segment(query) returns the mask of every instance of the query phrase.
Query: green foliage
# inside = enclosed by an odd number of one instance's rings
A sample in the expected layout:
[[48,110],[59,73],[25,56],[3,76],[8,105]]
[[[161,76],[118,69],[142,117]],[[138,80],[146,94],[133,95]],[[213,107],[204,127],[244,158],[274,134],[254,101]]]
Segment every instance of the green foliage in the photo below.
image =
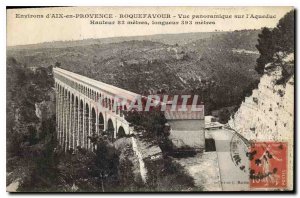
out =
[[201,37],[200,39],[192,43],[195,43],[195,48],[199,51],[201,52],[206,50],[210,48],[211,49],[227,50],[230,49],[243,49],[251,51],[255,51],[256,50],[255,45],[257,42],[257,35],[259,34],[260,30],[250,30],[244,29],[246,30],[236,30],[232,32],[222,32],[221,34],[217,34],[210,36],[212,37],[201,39]]
[[53,84],[52,69],[51,67],[45,68],[39,68],[36,70],[32,70],[17,62],[15,58],[9,56],[7,59],[7,150],[8,156],[22,155],[21,147],[24,145],[32,145],[37,143],[38,141],[37,137],[41,131],[37,129],[41,124],[35,114],[35,104],[45,100],[49,100],[49,92],[52,88]]
[[222,109],[219,113],[219,122],[224,124],[228,122],[227,121],[229,120],[231,114],[230,113],[228,109]]
[[51,191],[52,190],[57,191],[52,188],[55,182],[60,183],[57,179],[58,168],[57,167],[58,161],[57,152],[53,149],[57,146],[56,138],[56,134],[54,128],[55,121],[55,117],[51,117],[49,120],[45,120],[41,125],[41,129],[40,136],[36,139],[35,144],[27,145],[23,145],[22,150],[22,158],[26,160],[25,164],[28,164],[28,171],[26,175],[23,179],[21,184],[20,191],[42,191],[47,190]]
[[276,28],[273,30],[275,35],[276,35],[276,42],[277,40],[276,47],[276,51],[281,51],[289,53],[294,52],[295,40],[295,34],[294,36],[295,30],[295,26],[294,28],[295,20],[295,11],[293,10],[288,13],[282,18],[279,21]]
[[165,157],[165,158],[159,160],[153,161],[149,161],[146,163],[146,167],[148,171],[147,186],[148,187],[150,191],[190,191],[194,190],[201,191],[201,189],[196,189],[194,182],[194,179],[187,174],[185,169],[179,164],[174,161],[170,158],[169,157]]
[[172,143],[171,145],[169,138],[168,140],[169,133],[169,129],[164,125],[168,122],[167,121],[162,110],[161,112],[159,106],[153,108],[148,111],[140,111],[136,110],[126,111],[124,112],[125,118],[130,124],[134,129],[135,131],[139,133],[139,138],[148,142],[159,145],[163,152],[168,152],[168,150],[172,149]]
[[93,176],[98,178],[101,182],[101,187],[103,192],[105,191],[105,187],[116,185],[118,184],[118,174],[119,158],[119,154],[110,141],[106,138],[99,137],[94,141],[92,142],[96,148],[94,152],[95,154],[94,161],[93,159],[92,167],[90,167],[91,173]]
[[256,71],[260,74],[261,74],[265,71],[264,70],[265,65],[273,60],[273,56],[275,52],[275,35],[274,37],[272,31],[267,28],[263,28],[261,34],[259,34],[258,45],[256,46],[260,53],[260,57],[257,60],[257,65],[255,68]]
[[257,64],[255,68],[255,69],[259,74],[263,74],[264,70],[266,64],[274,61],[274,55],[276,52],[280,52],[289,53],[294,52],[294,34],[295,30],[294,23],[294,10],[293,10],[288,13],[282,18],[279,21],[277,25],[274,29],[271,30],[267,28],[263,28],[261,34],[259,34],[258,45],[256,46],[260,53],[260,57],[257,60]]

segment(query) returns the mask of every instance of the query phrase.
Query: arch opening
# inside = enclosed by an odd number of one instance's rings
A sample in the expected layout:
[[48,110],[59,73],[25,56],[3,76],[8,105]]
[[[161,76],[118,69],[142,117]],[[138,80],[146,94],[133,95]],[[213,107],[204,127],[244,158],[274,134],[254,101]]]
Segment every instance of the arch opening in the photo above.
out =
[[92,115],[91,120],[92,124],[91,122],[92,126],[91,127],[91,132],[92,134],[96,134],[96,113],[94,108],[92,108]]
[[79,97],[75,96],[74,112],[74,133],[73,131],[74,135],[74,141],[73,139],[74,144],[74,146],[73,144],[75,151],[76,149],[76,148],[78,145],[78,141],[79,137],[77,136],[79,136],[78,131],[78,98]]
[[121,125],[118,130],[117,137],[118,138],[122,138],[126,136],[126,134],[124,129]]
[[79,109],[79,115],[78,113],[79,119],[78,117],[79,121],[79,133],[78,142],[78,146],[83,147],[84,147],[84,143],[83,141],[84,137],[83,130],[83,123],[84,119],[83,110],[83,100],[80,100]]
[[74,127],[75,117],[74,113],[75,109],[74,110],[75,102],[75,97],[73,93],[69,93],[71,94],[70,97],[70,123],[71,121],[70,126],[69,144],[70,145],[69,148],[73,150],[74,150],[75,146],[74,139]]
[[[91,132],[90,136],[93,137],[97,134],[96,127],[96,113],[94,108],[92,108],[91,117],[91,121],[90,119],[91,123],[91,129],[90,134]],[[97,149],[96,148],[96,144],[94,144],[94,142],[89,143],[91,144],[93,150]],[[91,141],[90,139],[89,141]]]
[[111,119],[108,120],[107,131],[107,135],[109,140],[113,142],[114,140],[114,135],[115,129],[113,123]]
[[85,106],[84,119],[85,117],[85,125],[84,129],[85,127],[84,134],[84,144],[87,149],[88,147],[88,141],[89,143],[88,138],[89,134],[90,136],[89,131],[89,107],[87,103]]
[[104,118],[102,113],[99,113],[98,128],[99,135],[103,135],[104,131]]

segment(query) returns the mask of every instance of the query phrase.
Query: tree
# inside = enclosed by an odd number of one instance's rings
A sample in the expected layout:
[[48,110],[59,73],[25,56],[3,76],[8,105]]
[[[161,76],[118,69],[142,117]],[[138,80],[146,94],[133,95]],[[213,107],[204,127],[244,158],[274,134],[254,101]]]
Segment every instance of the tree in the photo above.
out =
[[125,112],[124,111],[125,118],[130,124],[130,125],[134,127],[137,132],[141,132],[143,139],[146,139],[156,143],[160,143],[164,137],[168,136],[168,135],[165,130],[165,125],[167,121],[162,111],[160,111],[160,107],[155,107],[151,109],[149,110],[151,111],[143,111],[133,110]]
[[61,63],[60,62],[56,62],[55,65],[55,67],[60,67],[61,65]]
[[259,74],[263,74],[264,70],[266,64],[272,61],[274,53],[275,53],[275,43],[274,45],[275,40],[274,40],[272,31],[269,29],[265,27],[264,29],[263,27],[261,34],[258,35],[259,39],[258,40],[258,45],[256,45],[256,47],[258,50],[260,54],[260,56],[257,60],[257,64],[255,68],[255,69]]
[[111,142],[110,142],[106,136],[96,136],[94,133],[93,137],[90,138],[92,143],[94,144],[95,151],[94,152],[95,154],[93,162],[90,168],[91,172],[91,176],[92,175],[98,178],[101,183],[101,188],[104,193],[105,189],[105,183],[113,183],[114,181],[118,181],[118,173],[119,159],[119,155],[117,151]]
[[257,64],[255,68],[255,69],[259,74],[263,74],[264,70],[266,64],[274,61],[273,57],[276,52],[280,52],[289,53],[294,52],[294,30],[295,32],[294,25],[294,10],[293,10],[288,13],[282,18],[279,21],[276,27],[272,30],[271,30],[267,28],[263,28],[261,34],[259,34],[258,45],[255,46],[258,50],[260,54],[260,56],[257,60]]
[[289,53],[294,52],[294,34],[295,30],[294,23],[294,10],[293,10],[288,13],[282,18],[279,21],[277,28],[274,29],[273,32],[275,34],[276,40],[276,51],[281,51]]
[[224,124],[227,123],[230,117],[230,115],[231,115],[229,110],[225,108],[221,110],[220,109],[219,116],[219,122]]

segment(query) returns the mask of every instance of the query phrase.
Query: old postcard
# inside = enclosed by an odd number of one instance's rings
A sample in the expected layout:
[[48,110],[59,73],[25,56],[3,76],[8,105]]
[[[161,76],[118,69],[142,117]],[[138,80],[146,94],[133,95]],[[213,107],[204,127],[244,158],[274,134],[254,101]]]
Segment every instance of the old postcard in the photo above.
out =
[[6,188],[8,192],[195,192],[238,191],[289,192],[294,191],[294,78],[295,72],[294,49],[294,7],[58,7],[22,8],[7,8],[7,129],[6,134],[7,157]]

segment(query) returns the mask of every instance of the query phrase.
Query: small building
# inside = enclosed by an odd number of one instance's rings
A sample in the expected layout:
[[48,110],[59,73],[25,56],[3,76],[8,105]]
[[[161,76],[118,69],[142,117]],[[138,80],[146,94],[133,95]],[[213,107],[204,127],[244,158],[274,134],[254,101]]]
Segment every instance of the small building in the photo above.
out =
[[165,111],[165,116],[170,126],[170,134],[169,138],[173,143],[175,147],[179,149],[184,148],[191,148],[197,150],[203,150],[205,147],[205,130],[204,109],[204,105],[198,105],[196,106],[202,108],[202,111],[193,111],[188,106],[187,111]]

